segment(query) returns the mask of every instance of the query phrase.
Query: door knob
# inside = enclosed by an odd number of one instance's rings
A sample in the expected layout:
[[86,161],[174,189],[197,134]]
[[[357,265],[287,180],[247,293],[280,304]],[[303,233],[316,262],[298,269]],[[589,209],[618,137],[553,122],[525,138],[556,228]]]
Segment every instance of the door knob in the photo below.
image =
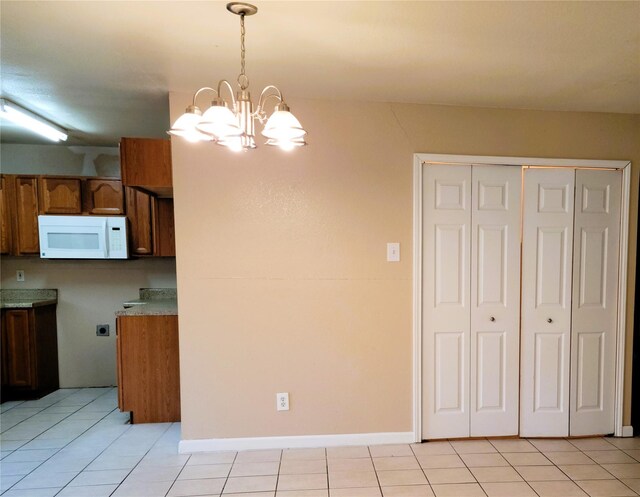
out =
[[548,323],[552,323],[553,322],[552,318],[548,318],[547,321]]
[[490,319],[491,322],[494,322],[495,321],[495,317],[493,316],[491,316]]

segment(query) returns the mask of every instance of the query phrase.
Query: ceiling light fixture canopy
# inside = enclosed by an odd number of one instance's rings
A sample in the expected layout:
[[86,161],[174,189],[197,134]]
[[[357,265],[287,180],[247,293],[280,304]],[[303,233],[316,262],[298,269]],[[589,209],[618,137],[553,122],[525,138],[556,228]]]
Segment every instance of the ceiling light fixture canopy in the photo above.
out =
[[55,142],[67,140],[68,135],[66,130],[55,124],[12,102],[1,97],[0,102],[0,116]]
[[[184,114],[177,119],[168,133],[175,136],[180,136],[190,142],[211,141],[235,151],[247,150],[256,148],[255,133],[255,120],[263,125],[262,135],[267,139],[265,144],[279,147],[284,150],[289,150],[306,145],[305,137],[307,133],[292,113],[283,98],[282,93],[276,86],[268,85],[262,90],[255,110],[248,90],[250,81],[245,72],[245,17],[256,14],[258,10],[254,5],[239,2],[227,3],[227,10],[240,16],[241,38],[241,70],[237,80],[239,90],[234,94],[233,86],[226,80],[221,80],[216,88],[204,87],[195,92],[192,104],[188,106]],[[214,97],[209,108],[203,113],[196,103],[197,97],[204,92],[213,92]],[[276,103],[272,114],[268,117],[265,105],[269,99],[275,99]],[[229,91],[230,100],[224,99],[222,95],[223,88]]]

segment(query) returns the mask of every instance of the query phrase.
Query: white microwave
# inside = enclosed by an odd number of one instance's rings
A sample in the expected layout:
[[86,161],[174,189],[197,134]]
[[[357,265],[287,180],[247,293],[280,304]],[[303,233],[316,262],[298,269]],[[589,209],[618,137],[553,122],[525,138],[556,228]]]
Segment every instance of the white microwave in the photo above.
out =
[[81,259],[124,259],[128,258],[127,245],[127,224],[125,216],[112,216],[108,217],[96,216],[67,216],[39,215],[38,219],[40,251],[40,258]]

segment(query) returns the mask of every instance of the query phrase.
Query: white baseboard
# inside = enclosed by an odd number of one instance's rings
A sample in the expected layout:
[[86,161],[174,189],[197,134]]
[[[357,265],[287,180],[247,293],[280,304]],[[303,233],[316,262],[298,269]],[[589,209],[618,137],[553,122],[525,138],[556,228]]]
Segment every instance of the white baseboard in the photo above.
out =
[[209,452],[216,451],[270,449],[298,448],[328,447],[358,445],[403,444],[416,442],[414,432],[389,432],[387,433],[372,433],[329,435],[294,436],[242,438],[228,438],[181,440],[179,444],[179,453]]
[[631,426],[623,426],[622,429],[622,437],[633,437],[633,427]]

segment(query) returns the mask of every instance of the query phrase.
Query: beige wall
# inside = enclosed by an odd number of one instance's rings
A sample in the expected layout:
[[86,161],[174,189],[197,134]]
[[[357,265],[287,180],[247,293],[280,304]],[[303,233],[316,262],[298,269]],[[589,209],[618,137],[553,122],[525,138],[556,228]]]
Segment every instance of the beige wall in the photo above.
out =
[[[68,388],[116,385],[115,318],[115,311],[121,309],[123,301],[137,298],[140,287],[175,287],[175,259],[155,259],[116,261],[58,261],[27,257],[3,257],[0,263],[2,288],[58,288],[57,324],[59,357],[60,386]],[[96,324],[110,324],[110,337],[97,337]],[[16,282],[15,276],[17,268],[25,271],[25,282]]]
[[[183,439],[411,431],[412,406],[412,161],[414,152],[435,153],[633,160],[630,275],[635,274],[635,249],[640,153],[640,116],[449,107],[445,106],[298,100],[289,103],[310,133],[308,147],[289,154],[263,146],[254,152],[236,154],[210,144],[189,145],[174,139],[173,152],[180,332]],[[174,120],[190,102],[190,94],[171,94],[171,115]],[[401,243],[402,262],[385,263],[385,244],[392,241]],[[278,413],[275,409],[275,392],[290,392],[291,411]],[[630,280],[628,338],[632,329],[633,276]],[[629,420],[628,397],[624,422]]]

